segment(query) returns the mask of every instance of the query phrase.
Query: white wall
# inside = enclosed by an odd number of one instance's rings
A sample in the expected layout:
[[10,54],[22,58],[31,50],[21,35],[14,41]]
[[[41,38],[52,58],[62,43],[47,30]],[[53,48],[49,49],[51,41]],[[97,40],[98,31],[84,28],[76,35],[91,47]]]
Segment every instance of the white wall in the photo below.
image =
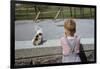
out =
[[[0,0],[0,69],[6,69],[10,67],[10,0]],[[64,3],[79,4],[95,5],[97,5],[97,13],[98,11],[97,16],[97,35],[100,35],[99,28],[100,30],[99,24],[100,26],[100,15],[99,17],[100,13],[99,14],[100,10],[100,0],[31,0],[29,1],[34,1],[49,2]],[[97,64],[91,64],[77,65],[70,65],[66,66],[68,65],[63,66],[59,66],[47,67],[42,67],[42,68],[40,67],[36,69],[49,69],[54,68],[61,69],[61,68],[65,69],[63,68],[68,69],[66,68],[75,69],[81,69],[79,68],[84,69],[95,69],[99,67],[100,61],[100,56],[99,58],[100,54],[99,55],[100,49],[99,51],[100,47],[100,41],[99,43],[100,39],[100,36],[98,36],[97,43],[98,47],[97,48],[97,53],[98,51],[97,56],[98,56],[97,59],[98,57],[97,62],[98,60]]]

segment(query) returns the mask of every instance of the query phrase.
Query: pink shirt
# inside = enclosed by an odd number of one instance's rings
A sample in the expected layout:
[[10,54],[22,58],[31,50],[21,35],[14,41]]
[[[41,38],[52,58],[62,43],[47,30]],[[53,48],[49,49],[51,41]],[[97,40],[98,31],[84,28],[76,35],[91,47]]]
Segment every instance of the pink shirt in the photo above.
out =
[[[69,47],[67,40],[66,42],[66,37],[64,35],[60,40],[62,48],[63,55],[68,55],[71,49],[70,50],[70,45]],[[74,49],[75,51],[75,53],[79,53],[80,42],[80,38],[76,36],[74,36],[76,40],[76,45]]]

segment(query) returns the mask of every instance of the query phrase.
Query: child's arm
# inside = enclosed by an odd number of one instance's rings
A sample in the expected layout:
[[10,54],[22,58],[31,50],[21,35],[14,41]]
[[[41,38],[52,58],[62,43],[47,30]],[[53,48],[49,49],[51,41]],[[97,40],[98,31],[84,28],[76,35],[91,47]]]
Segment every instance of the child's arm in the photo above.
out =
[[62,47],[62,51],[63,55],[68,55],[68,54],[70,50],[70,49],[64,37],[63,36],[60,40],[60,42]]
[[78,36],[77,38],[75,50],[76,53],[79,53],[80,51],[80,38]]

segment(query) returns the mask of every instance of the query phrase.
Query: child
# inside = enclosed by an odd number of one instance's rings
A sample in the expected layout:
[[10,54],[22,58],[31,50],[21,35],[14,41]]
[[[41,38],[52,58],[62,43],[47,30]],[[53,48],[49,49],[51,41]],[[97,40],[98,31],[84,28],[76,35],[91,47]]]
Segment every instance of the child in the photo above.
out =
[[64,29],[65,33],[63,37],[62,36],[60,43],[61,41],[62,50],[63,52],[62,63],[75,62],[81,62],[80,58],[78,54],[79,53],[80,41],[79,36],[78,38],[75,34],[76,30],[76,24],[74,20],[70,19],[69,19],[65,21],[64,25]]

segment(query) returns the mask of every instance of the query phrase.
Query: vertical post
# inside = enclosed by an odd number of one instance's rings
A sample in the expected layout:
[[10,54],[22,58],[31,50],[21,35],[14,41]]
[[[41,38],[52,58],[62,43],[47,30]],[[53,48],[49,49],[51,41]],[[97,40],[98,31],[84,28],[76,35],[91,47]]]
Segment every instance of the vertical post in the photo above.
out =
[[69,7],[70,11],[70,17],[72,17],[72,7]]
[[64,19],[63,10],[63,8],[61,8],[61,13],[62,19]]
[[29,19],[28,16],[28,7],[25,8],[27,8],[26,12],[27,10],[27,19]]
[[62,9],[62,14],[63,20],[64,18],[63,7]]
[[90,13],[92,19],[92,8],[90,8]]
[[35,4],[34,9],[35,9],[35,13],[37,16],[37,8]]
[[80,15],[82,19],[84,16],[84,8],[81,8],[80,6]]
[[80,16],[81,18],[82,16],[82,11],[81,10],[82,10],[80,6]]
[[76,19],[76,7],[74,7],[74,16]]
[[82,14],[84,19],[84,8],[82,8],[83,13]]

